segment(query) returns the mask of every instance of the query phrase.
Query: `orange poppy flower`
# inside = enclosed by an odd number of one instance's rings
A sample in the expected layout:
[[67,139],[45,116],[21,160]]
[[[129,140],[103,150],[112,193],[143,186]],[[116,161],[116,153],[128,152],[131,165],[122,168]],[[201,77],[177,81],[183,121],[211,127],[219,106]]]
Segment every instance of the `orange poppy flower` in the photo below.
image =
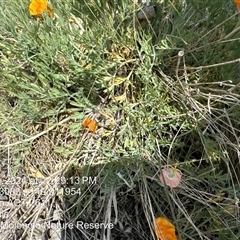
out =
[[161,240],[177,240],[177,238],[175,232],[175,228],[173,224],[165,218],[163,217],[157,217],[154,221],[154,223],[153,223],[156,236]]
[[29,7],[29,11],[30,15],[33,15],[38,17],[42,17],[43,12],[46,11],[48,14],[49,16],[52,12],[52,10],[48,7],[47,0],[32,0],[30,3]]
[[97,122],[93,120],[90,118],[86,118],[83,122],[82,124],[83,128],[89,128],[90,131],[95,132],[97,130],[98,126]]
[[235,3],[238,11],[240,12],[240,0],[234,0]]

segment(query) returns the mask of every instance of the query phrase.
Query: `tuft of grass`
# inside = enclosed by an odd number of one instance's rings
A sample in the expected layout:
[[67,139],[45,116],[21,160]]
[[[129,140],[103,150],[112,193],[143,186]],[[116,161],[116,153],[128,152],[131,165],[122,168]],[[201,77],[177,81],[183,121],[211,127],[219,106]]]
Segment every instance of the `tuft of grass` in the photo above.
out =
[[[3,233],[3,240],[12,234],[17,238],[49,238],[59,234],[57,239],[156,239],[152,224],[154,217],[164,216],[173,222],[179,239],[239,239],[239,116],[239,59],[237,47],[239,40],[239,16],[234,13],[234,4],[223,0],[217,2],[197,1],[152,1],[150,5],[155,5],[156,16],[151,20],[139,21],[136,16],[143,4],[126,1],[51,1],[49,4],[54,13],[54,18],[44,14],[40,20],[30,16],[27,11],[28,2],[1,1],[0,69],[1,73],[0,120],[2,169],[1,176],[1,188],[11,201],[6,205],[4,223],[17,223],[22,226],[19,231],[8,229]],[[170,189],[159,182],[160,169],[167,165],[171,165],[182,171],[183,177],[179,188]],[[25,227],[31,224],[57,223],[73,224],[74,228],[48,230]],[[95,134],[82,128],[82,122],[87,117],[94,119],[99,125]],[[78,228],[79,222],[113,224],[113,228]]]

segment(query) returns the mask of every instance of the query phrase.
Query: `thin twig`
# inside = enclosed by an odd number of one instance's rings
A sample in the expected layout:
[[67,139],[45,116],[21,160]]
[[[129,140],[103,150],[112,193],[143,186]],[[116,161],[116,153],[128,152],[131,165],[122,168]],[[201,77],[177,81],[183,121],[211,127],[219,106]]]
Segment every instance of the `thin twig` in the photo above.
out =
[[240,58],[237,59],[229,61],[216,64],[209,65],[196,67],[187,67],[187,70],[198,70],[210,68],[215,67],[217,67],[230,64],[235,63],[236,63],[240,62]]
[[66,122],[71,118],[69,117],[66,118],[59,122],[53,125],[47,129],[33,136],[32,136],[29,138],[24,139],[16,142],[4,145],[0,145],[0,148],[7,148],[13,146],[15,146],[19,144],[32,141],[40,137],[49,132],[58,126]]

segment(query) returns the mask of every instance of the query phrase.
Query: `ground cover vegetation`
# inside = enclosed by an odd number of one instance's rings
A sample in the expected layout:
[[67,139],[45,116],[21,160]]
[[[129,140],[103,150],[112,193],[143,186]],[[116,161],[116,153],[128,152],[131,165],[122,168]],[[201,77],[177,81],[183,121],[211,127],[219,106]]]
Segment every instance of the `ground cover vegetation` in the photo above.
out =
[[[221,0],[215,1],[175,0],[151,1],[154,11],[150,19],[139,18],[143,4],[130,1],[81,0],[49,1],[49,10],[40,16],[31,16],[28,11],[29,1],[1,0],[0,45],[0,122],[1,190],[2,222],[20,224],[21,228],[6,229],[0,233],[1,239],[112,239],[116,240],[129,239],[157,239],[153,224],[154,219],[159,216],[169,219],[175,228],[177,238],[187,240],[210,239],[240,239],[239,225],[240,169],[239,149],[240,89],[239,81],[240,65],[239,61],[240,19],[232,1]],[[178,187],[172,187],[159,180],[161,170],[168,166],[182,176]],[[45,223],[74,224],[73,230],[67,227],[60,230],[28,228],[29,224]],[[113,224],[113,228],[85,228],[77,227],[78,222]]]

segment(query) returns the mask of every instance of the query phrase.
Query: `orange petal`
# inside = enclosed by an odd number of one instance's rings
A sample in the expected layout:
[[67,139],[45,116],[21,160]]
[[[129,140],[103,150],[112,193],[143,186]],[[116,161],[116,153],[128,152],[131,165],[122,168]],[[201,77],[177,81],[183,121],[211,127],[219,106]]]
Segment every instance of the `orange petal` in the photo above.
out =
[[157,237],[161,240],[177,240],[177,238],[175,232],[175,228],[173,224],[165,218],[163,217],[159,217],[154,220],[154,229]]
[[238,11],[240,11],[240,0],[234,0],[235,3]]
[[45,11],[50,15],[52,12],[52,10],[48,7],[47,2],[47,0],[32,0],[29,6],[29,11],[30,15],[39,16],[37,17],[42,17],[42,13]]
[[98,126],[97,122],[93,120],[90,118],[86,118],[83,122],[82,124],[83,128],[89,128],[90,131],[95,132],[97,130]]

